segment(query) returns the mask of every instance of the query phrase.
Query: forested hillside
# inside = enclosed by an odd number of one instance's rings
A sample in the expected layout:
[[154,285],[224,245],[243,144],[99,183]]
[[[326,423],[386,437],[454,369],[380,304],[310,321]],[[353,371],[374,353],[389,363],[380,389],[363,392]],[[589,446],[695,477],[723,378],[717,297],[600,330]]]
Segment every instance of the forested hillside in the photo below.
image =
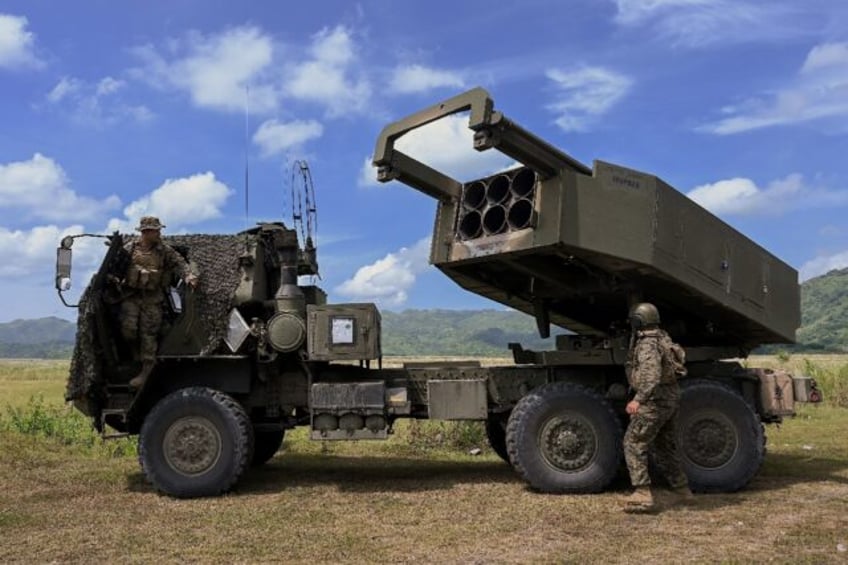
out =
[[[382,341],[384,355],[407,355],[509,356],[508,342],[518,342],[530,349],[546,349],[554,347],[553,338],[543,340],[538,337],[535,321],[529,316],[514,311],[494,310],[435,310],[382,311]],[[848,268],[831,272],[805,282],[801,287],[802,325],[798,332],[798,344],[791,350],[848,351]],[[70,356],[75,333],[75,324],[55,317],[32,320],[18,320],[0,324],[0,357],[39,358],[61,358]],[[779,345],[767,347],[770,352],[783,348]],[[564,332],[557,328],[551,328],[554,334]]]

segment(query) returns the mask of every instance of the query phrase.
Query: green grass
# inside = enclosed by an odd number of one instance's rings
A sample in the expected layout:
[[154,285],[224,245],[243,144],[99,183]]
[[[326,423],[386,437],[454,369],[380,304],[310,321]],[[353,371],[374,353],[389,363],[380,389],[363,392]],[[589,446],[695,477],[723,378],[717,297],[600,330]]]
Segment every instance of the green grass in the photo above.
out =
[[[763,468],[746,489],[738,493],[698,496],[693,507],[669,509],[655,516],[630,516],[620,512],[620,499],[628,490],[623,478],[606,493],[584,496],[545,496],[528,490],[511,468],[486,449],[481,456],[469,456],[470,447],[486,448],[482,425],[435,422],[399,422],[394,435],[386,442],[312,442],[302,428],[287,434],[283,450],[265,466],[249,471],[233,494],[211,499],[175,500],[156,494],[141,474],[132,449],[109,451],[121,442],[100,442],[83,416],[62,404],[66,363],[0,365],[0,403],[4,403],[0,423],[0,562],[151,562],[280,562],[311,563],[420,561],[453,563],[528,562],[739,562],[818,563],[845,560],[835,547],[848,543],[848,411],[834,402],[845,384],[838,371],[848,364],[848,357],[809,358],[823,372],[817,376],[829,402],[800,408],[796,417],[767,429],[768,451]],[[750,365],[804,366],[804,358],[765,358]]]
[[25,404],[33,397],[41,394],[52,404],[61,404],[63,400],[69,364],[66,360],[61,361],[47,360],[0,360],[0,410],[7,405],[18,406]]

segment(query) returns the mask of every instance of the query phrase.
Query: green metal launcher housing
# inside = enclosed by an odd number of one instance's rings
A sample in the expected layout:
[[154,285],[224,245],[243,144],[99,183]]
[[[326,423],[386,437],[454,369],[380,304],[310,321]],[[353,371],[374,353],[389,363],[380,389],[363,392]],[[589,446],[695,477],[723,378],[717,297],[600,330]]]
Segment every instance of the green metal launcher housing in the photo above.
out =
[[[438,200],[430,262],[465,289],[535,317],[542,335],[547,337],[551,323],[581,335],[607,338],[619,335],[630,304],[648,300],[659,307],[665,329],[687,348],[701,348],[700,355],[715,358],[742,356],[761,344],[794,342],[800,320],[798,272],[656,176],[598,160],[590,168],[519,126],[494,109],[493,101],[485,90],[477,88],[387,126],[379,137],[374,158],[380,181],[398,180]],[[459,112],[468,112],[474,150],[497,150],[519,162],[516,168],[479,179],[456,180],[396,149],[395,142],[403,135],[426,124]]]

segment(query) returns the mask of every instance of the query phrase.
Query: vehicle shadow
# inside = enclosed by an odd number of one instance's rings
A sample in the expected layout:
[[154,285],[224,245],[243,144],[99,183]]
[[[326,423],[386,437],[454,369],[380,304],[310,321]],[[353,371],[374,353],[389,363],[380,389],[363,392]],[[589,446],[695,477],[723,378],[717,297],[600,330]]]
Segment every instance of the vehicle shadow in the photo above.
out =
[[521,480],[509,465],[499,460],[456,461],[430,460],[424,458],[395,456],[347,456],[316,454],[284,454],[279,455],[263,466],[249,470],[242,479],[238,488],[239,492],[252,493],[280,491],[290,488],[331,484],[345,492],[414,492],[449,489],[459,483],[513,483]]
[[[370,456],[351,456],[315,453],[311,454],[281,452],[263,466],[249,469],[236,486],[235,493],[254,494],[283,492],[288,489],[326,485],[332,485],[344,492],[423,492],[451,489],[457,484],[476,483],[504,484],[524,482],[511,466],[499,460],[434,460],[423,457],[382,455]],[[747,487],[735,493],[698,494],[692,510],[709,510],[740,504],[758,492],[777,490],[800,483],[832,482],[848,486],[848,460],[817,458],[802,454],[770,453],[766,457],[763,467]],[[151,492],[155,490],[140,471],[127,476],[127,489],[134,492]],[[609,493],[626,494],[631,488],[626,468],[622,467],[616,478],[605,490]],[[666,496],[661,479],[655,478],[660,503]]]
[[[348,492],[417,492],[449,489],[458,484],[469,483],[510,483],[521,482],[520,478],[508,464],[499,460],[451,461],[399,456],[351,456],[320,454],[293,454],[281,452],[267,463],[259,467],[249,468],[237,485],[235,492],[247,494],[282,492],[288,489],[332,484],[340,490]],[[134,492],[151,492],[155,490],[140,471],[127,476],[127,489]]]
[[783,488],[797,483],[832,482],[848,486],[848,459],[837,459],[825,457],[818,457],[813,453],[766,453],[764,465],[752,482],[749,488],[755,490],[770,490]]

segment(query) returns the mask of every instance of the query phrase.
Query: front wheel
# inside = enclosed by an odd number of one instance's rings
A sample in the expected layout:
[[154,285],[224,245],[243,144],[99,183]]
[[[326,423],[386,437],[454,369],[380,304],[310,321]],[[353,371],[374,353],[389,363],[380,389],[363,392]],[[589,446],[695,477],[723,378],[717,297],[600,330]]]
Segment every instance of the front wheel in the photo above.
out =
[[580,493],[601,491],[615,478],[621,462],[622,450],[622,432],[621,423],[609,403],[597,393],[578,385],[560,382],[543,385],[523,397],[512,411],[506,430],[507,451],[514,468],[535,490],[554,493]]
[[150,482],[159,490],[169,495],[181,498],[212,496],[226,492],[234,486],[247,467],[252,444],[252,427],[244,408],[231,397],[221,392],[202,387],[193,387],[175,391],[157,403],[145,420],[140,433],[139,446],[139,457],[143,471]]
[[699,492],[733,492],[745,487],[758,471],[762,464],[765,450],[765,442],[762,424],[752,407],[736,392],[723,384],[713,381],[698,379],[682,383],[678,436],[678,443],[684,468],[692,490]]

